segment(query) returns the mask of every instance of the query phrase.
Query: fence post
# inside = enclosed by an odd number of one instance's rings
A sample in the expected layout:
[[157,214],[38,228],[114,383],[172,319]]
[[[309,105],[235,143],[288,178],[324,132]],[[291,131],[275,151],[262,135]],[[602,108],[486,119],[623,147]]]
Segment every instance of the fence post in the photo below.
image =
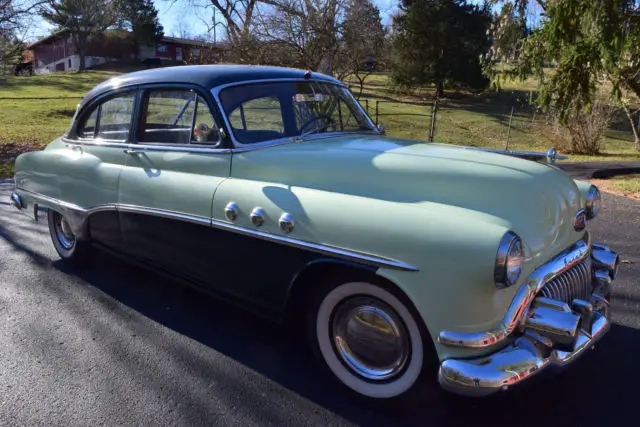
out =
[[505,146],[505,150],[508,151],[509,147],[510,140],[510,136],[512,121],[514,109],[514,107],[512,106],[510,114],[509,121],[507,137]]
[[365,101],[365,106],[367,114],[369,114],[369,101],[367,98]]
[[428,142],[433,142],[435,134],[436,118],[438,107],[438,98],[436,98],[432,106],[429,129]]
[[376,127],[378,125],[379,111],[379,102],[380,101],[376,100],[375,109],[375,123]]

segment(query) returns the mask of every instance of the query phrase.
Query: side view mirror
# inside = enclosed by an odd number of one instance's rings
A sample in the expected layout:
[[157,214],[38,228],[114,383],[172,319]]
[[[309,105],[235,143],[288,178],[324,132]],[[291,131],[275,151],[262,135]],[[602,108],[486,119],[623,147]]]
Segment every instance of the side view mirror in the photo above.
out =
[[386,132],[386,125],[385,125],[381,123],[377,125],[378,132],[379,131],[381,134],[385,134]]

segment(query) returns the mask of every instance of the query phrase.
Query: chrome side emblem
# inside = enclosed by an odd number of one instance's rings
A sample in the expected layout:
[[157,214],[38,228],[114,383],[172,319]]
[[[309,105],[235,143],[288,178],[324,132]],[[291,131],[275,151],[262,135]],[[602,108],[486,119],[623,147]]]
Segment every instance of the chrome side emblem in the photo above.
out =
[[280,217],[279,222],[279,226],[282,231],[286,233],[290,233],[293,229],[295,226],[295,222],[293,218],[290,214],[285,212]]
[[580,209],[577,213],[575,217],[573,226],[576,231],[581,231],[585,229],[586,227],[586,214],[584,210]]
[[235,221],[237,218],[239,214],[239,210],[238,206],[234,203],[230,202],[226,205],[225,210],[225,215],[227,219],[231,221]]
[[262,208],[258,207],[255,207],[250,214],[250,218],[253,225],[257,227],[260,227],[264,222],[265,213],[264,212]]

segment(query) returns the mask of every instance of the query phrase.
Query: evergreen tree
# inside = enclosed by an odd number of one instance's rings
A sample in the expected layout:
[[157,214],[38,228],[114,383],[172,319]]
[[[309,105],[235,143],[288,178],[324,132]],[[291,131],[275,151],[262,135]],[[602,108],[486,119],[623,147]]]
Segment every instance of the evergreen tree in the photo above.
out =
[[134,55],[137,60],[139,51],[141,44],[154,45],[164,36],[162,24],[160,25],[158,17],[158,12],[154,5],[152,0],[119,0],[119,15],[118,24],[120,28],[123,28],[131,31],[133,36],[132,40]]
[[483,74],[480,58],[487,53],[490,46],[487,31],[491,22],[491,15],[487,7],[468,4],[465,0],[401,0],[400,13],[394,18],[396,62],[392,76],[395,82],[408,87],[424,84],[435,84],[437,97],[442,96],[445,86],[459,88],[482,89],[488,86],[489,81]]
[[[634,133],[636,149],[640,151],[640,127],[630,110],[630,98],[627,94],[640,98],[640,0],[559,0],[549,1],[537,0],[537,4],[545,11],[540,26],[526,40],[516,68],[507,71],[508,76],[524,78],[535,75],[540,81],[540,95],[538,100],[541,105],[559,112],[561,121],[590,110],[602,81],[608,82],[612,89],[612,97],[624,108]],[[521,11],[525,10],[531,0],[509,0]],[[551,73],[546,73],[545,68],[550,63],[558,64]]]

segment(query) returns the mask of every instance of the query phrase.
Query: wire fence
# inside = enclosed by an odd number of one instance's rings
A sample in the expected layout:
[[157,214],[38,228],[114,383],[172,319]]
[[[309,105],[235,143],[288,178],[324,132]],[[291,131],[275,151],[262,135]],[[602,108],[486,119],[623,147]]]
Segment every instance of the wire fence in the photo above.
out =
[[[568,144],[569,135],[564,127],[560,126],[554,119],[527,103],[467,102],[447,99],[421,103],[403,102],[373,99],[363,99],[359,101],[366,110],[376,125],[384,124],[388,135],[433,142],[441,142],[461,145],[514,150],[525,150],[540,149],[544,146],[560,146]],[[605,132],[606,140],[618,149],[623,149],[633,142],[633,133],[628,119],[622,110],[614,113]],[[640,110],[634,110],[633,114],[640,128]]]
[[[526,103],[471,102],[458,99],[445,99],[435,102],[403,102],[386,99],[364,98],[359,101],[376,125],[384,125],[388,136],[433,142],[440,142],[468,146],[520,150],[538,150],[552,146],[561,149],[563,144],[567,144],[567,132],[550,118]],[[57,97],[37,97],[29,98],[10,96],[0,96],[0,109],[4,117],[0,117],[0,142],[21,140],[45,143],[66,127],[81,96]],[[616,111],[605,133],[605,148],[620,151],[632,148],[634,136],[628,119],[623,111]],[[640,126],[640,109],[632,111],[636,126]]]

